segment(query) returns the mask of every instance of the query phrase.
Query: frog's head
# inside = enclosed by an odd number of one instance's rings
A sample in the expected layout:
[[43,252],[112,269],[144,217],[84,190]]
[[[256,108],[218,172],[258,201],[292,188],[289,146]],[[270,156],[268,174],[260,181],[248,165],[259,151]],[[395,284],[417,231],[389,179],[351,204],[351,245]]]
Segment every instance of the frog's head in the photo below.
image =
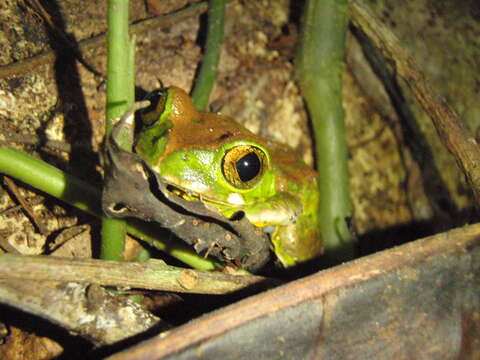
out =
[[[271,159],[264,140],[260,138],[225,116],[198,111],[194,106],[189,96],[181,89],[173,87],[155,92],[150,100],[152,105],[143,112],[144,128],[138,138],[136,150],[147,162],[177,193],[190,200],[199,200],[229,217],[240,210],[247,211],[252,203],[261,202],[275,194],[275,178],[271,163]],[[251,214],[250,219],[259,224],[262,220],[251,219],[256,216]]]

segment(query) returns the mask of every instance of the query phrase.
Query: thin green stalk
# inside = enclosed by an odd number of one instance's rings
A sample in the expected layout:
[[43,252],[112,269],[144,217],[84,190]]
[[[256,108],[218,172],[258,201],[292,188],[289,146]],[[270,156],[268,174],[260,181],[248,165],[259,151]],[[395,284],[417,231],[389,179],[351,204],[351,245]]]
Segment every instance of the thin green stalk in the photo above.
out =
[[[119,118],[134,105],[134,41],[129,39],[128,30],[128,0],[108,0],[108,21],[107,44],[107,135],[110,134],[112,127],[112,121]],[[133,138],[133,134],[128,144],[121,144],[122,147],[125,146],[125,150],[131,150],[131,146]]]
[[209,0],[208,19],[208,25],[206,42],[204,55],[200,69],[192,93],[192,98],[193,102],[197,108],[203,110],[206,108],[216,77],[218,64],[220,56],[220,52],[223,41],[224,35],[225,9],[226,0]]
[[[99,190],[87,183],[41,160],[14,149],[0,147],[0,173],[13,177],[37,189],[91,214],[98,217],[102,217],[101,204],[101,194]],[[221,268],[220,264],[210,259],[204,258],[194,253],[186,245],[174,243],[167,243],[156,238],[155,228],[141,221],[133,220],[128,222],[127,232],[187,264],[197,269],[208,271]]]
[[354,239],[349,230],[348,224],[352,215],[352,208],[349,189],[349,181],[347,163],[347,150],[344,117],[341,94],[345,39],[348,21],[347,12],[347,0],[306,0],[300,46],[296,61],[296,74],[312,120],[316,144],[316,153],[317,169],[320,175],[320,228],[324,241],[328,256],[336,261],[344,261],[352,258],[354,254]]
[[[134,41],[130,40],[128,33],[128,0],[108,0],[108,6],[107,61],[107,102],[106,125],[106,137],[110,135],[113,125],[113,120],[119,118],[133,106],[134,100]],[[101,258],[111,260],[122,260],[125,242],[126,226],[126,220],[102,217],[102,235]],[[126,132],[119,135],[118,142],[123,149],[131,151],[133,140],[133,128]]]

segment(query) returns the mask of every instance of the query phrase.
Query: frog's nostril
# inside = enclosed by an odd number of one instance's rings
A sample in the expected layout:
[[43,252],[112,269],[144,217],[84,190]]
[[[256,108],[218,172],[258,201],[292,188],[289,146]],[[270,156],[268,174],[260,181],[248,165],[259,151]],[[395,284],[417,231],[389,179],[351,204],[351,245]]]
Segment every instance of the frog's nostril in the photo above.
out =
[[223,134],[218,137],[218,141],[221,141],[227,139],[232,136],[233,136],[233,133],[228,131],[229,132],[227,132]]

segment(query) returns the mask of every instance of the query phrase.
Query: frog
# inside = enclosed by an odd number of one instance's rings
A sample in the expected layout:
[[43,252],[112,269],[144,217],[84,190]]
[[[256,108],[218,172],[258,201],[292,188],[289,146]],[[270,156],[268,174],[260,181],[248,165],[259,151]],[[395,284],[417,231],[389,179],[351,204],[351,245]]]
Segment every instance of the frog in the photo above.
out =
[[153,91],[147,98],[150,102],[149,106],[141,111],[142,128],[136,136],[135,151],[152,170],[158,173],[175,193],[190,201],[200,201],[208,208],[228,219],[242,214],[255,226],[268,233],[274,254],[284,267],[290,267],[322,255],[323,245],[319,230],[319,209],[318,174],[298,157],[290,147],[256,135],[230,117],[219,113],[198,110],[187,93],[179,87],[171,86]]

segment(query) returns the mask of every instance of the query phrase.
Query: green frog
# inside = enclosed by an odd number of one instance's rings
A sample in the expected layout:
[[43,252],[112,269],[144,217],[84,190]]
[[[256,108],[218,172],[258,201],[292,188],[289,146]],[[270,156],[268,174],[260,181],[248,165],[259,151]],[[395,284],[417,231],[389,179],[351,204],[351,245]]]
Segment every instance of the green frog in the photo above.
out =
[[252,224],[269,233],[274,253],[285,268],[310,259],[322,253],[323,247],[318,228],[318,215],[319,197],[316,172],[296,157],[288,147],[257,136],[227,116],[197,110],[188,95],[181,88],[171,87],[157,90],[149,97],[151,104],[142,113],[143,128],[136,139],[135,151],[154,171],[158,172],[166,183],[185,199],[204,203],[207,207],[228,218],[242,212]]

